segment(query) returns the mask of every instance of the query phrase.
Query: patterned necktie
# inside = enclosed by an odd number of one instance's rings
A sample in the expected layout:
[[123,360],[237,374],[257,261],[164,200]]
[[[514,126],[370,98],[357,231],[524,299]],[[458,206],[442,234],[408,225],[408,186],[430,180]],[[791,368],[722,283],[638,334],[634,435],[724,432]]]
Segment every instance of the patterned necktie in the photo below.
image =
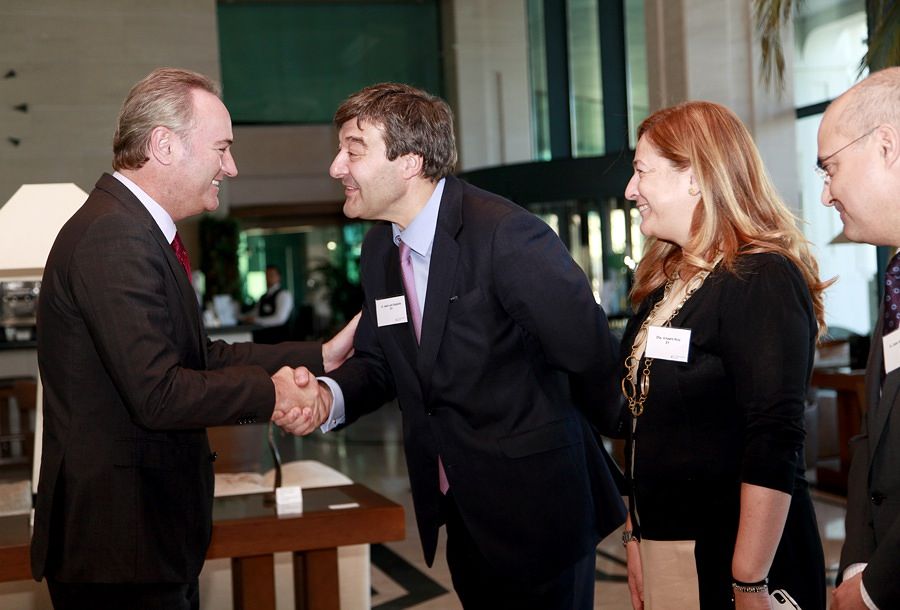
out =
[[[409,246],[401,241],[399,244],[399,250],[403,283],[417,341],[419,343],[421,335],[422,313],[419,304],[415,285],[415,281]],[[439,454],[438,459],[439,488],[442,494],[446,495],[449,489],[449,484],[443,464]]]
[[176,232],[174,239],[171,245],[175,252],[177,258],[184,268],[190,281],[192,277],[191,267],[189,257],[185,247],[178,233]]
[[900,327],[900,252],[897,252],[890,261],[885,272],[885,283],[883,313],[884,317],[884,321],[883,336],[889,333]]
[[401,241],[399,245],[402,278],[408,304],[417,341],[419,343],[421,335],[422,313],[419,304],[415,285],[415,281],[409,246]]

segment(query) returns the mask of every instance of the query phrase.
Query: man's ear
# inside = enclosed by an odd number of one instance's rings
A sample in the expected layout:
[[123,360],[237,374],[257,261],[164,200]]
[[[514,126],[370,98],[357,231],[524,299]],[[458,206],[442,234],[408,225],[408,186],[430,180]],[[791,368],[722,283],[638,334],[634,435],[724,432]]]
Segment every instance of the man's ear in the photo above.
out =
[[900,163],[900,133],[894,125],[888,123],[884,123],[876,128],[873,135],[876,139],[879,149],[880,156],[884,161],[886,168],[897,167]]
[[424,161],[421,155],[409,153],[402,156],[401,159],[403,174],[404,178],[410,179],[419,176],[423,172]]
[[173,161],[174,153],[174,149],[179,143],[175,140],[179,137],[167,127],[159,126],[152,129],[148,145],[148,156],[154,159],[159,163],[163,165],[170,165]]

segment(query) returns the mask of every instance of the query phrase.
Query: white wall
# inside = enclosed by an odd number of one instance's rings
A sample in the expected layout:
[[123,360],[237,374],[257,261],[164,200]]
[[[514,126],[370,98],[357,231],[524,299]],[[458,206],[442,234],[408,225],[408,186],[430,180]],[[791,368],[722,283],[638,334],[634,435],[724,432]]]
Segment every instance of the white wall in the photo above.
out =
[[[794,152],[794,111],[793,107],[790,54],[787,58],[785,95],[764,87],[760,81],[759,44],[753,31],[750,2],[746,0],[646,0],[648,74],[651,112],[685,100],[704,99],[726,105],[740,117],[753,135],[775,185],[788,204],[796,210],[800,208],[800,187],[797,176]],[[790,50],[791,42],[789,37],[784,44]]]
[[[118,110],[130,87],[155,67],[170,65],[194,69],[218,79],[219,69],[215,0],[116,0],[4,0],[0,5],[0,202],[5,202],[22,183],[73,182],[89,192],[101,173],[111,168],[111,144]],[[27,115],[16,111],[11,107],[24,102],[30,107]],[[10,136],[22,139],[17,148],[6,140]],[[1,78],[11,69],[17,73],[16,78]]]
[[451,32],[444,33],[451,38],[450,51],[452,58],[448,63],[454,71],[451,75],[456,98],[454,102],[458,129],[460,160],[459,169],[464,170],[532,160],[531,97],[529,81],[527,27],[525,0],[453,0]]

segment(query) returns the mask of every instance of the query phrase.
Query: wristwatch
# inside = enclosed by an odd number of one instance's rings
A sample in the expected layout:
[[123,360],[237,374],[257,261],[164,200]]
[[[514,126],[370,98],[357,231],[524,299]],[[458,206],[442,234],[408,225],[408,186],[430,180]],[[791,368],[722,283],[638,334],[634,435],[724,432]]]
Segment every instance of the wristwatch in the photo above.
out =
[[622,541],[623,547],[627,547],[628,543],[632,541],[639,542],[640,540],[638,536],[634,535],[633,530],[624,530],[622,534]]

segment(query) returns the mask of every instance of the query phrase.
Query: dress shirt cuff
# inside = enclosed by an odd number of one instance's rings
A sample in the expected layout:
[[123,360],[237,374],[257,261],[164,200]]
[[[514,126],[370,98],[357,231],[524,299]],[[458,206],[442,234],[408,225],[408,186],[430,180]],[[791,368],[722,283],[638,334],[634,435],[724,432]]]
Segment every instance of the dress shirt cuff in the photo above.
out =
[[872,599],[869,595],[862,580],[860,580],[860,591],[863,601],[870,610],[880,610],[879,608]]
[[[864,572],[867,565],[866,563],[854,563],[845,568],[842,581],[846,582],[849,579],[858,574]],[[862,599],[866,606],[871,610],[880,610],[874,602],[869,595],[862,580],[860,580],[860,591]]]
[[326,385],[331,391],[333,399],[331,413],[329,417],[320,428],[323,433],[327,432],[344,423],[345,419],[345,409],[343,393],[339,385],[332,378],[321,376],[316,379]]
[[857,574],[862,573],[868,564],[860,562],[858,563],[853,563],[846,567],[843,573],[842,581],[846,581],[848,580]]

